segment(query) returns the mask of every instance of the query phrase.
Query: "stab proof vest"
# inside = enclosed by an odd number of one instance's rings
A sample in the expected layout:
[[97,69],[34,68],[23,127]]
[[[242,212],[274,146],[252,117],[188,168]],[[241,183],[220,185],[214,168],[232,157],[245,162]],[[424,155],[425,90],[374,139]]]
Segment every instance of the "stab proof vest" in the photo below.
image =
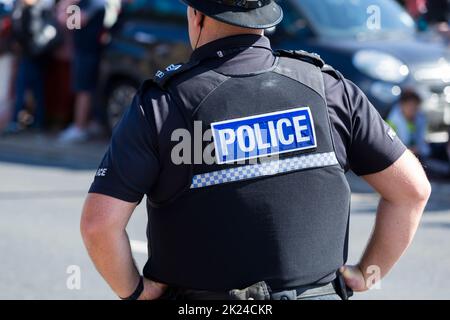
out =
[[[346,260],[350,191],[344,172],[336,157],[325,96],[322,69],[325,65],[319,58],[303,52],[291,51],[276,51],[276,64],[270,69],[257,73],[235,76],[225,75],[203,67],[201,62],[169,67],[146,85],[155,85],[169,93],[183,117],[186,126],[194,136],[194,121],[201,121],[203,133],[212,128],[216,160],[214,164],[200,163],[176,165],[171,160],[171,151],[177,143],[168,141],[159,145],[161,169],[158,183],[148,198],[148,236],[150,257],[144,269],[145,276],[161,282],[186,288],[220,291],[246,287],[260,281],[266,281],[272,289],[284,289],[319,282],[333,274]],[[210,143],[204,142],[204,149]]]

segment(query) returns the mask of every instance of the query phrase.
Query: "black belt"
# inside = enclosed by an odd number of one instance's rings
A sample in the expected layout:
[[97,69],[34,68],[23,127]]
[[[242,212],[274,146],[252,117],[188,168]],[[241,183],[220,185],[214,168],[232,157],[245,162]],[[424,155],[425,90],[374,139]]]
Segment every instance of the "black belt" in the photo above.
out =
[[218,292],[214,291],[200,290],[169,287],[166,292],[161,298],[163,300],[294,300],[303,299],[327,295],[336,294],[343,298],[334,283],[335,282],[322,285],[308,285],[281,291],[272,291],[266,283],[262,281],[243,289],[236,289],[228,291],[224,291]]
[[303,286],[296,288],[292,290],[280,291],[282,292],[271,293],[272,300],[296,300],[316,297],[326,295],[337,294],[333,284],[329,282],[328,284],[319,286]]

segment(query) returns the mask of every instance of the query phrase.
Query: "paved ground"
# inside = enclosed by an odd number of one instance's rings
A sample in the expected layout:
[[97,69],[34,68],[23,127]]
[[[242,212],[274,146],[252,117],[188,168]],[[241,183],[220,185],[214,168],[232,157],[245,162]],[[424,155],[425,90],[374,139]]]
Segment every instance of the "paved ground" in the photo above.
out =
[[[96,166],[105,148],[104,143],[92,143],[82,148],[73,148],[58,145],[47,137],[23,137],[9,139],[0,139],[0,251],[0,299],[115,299],[113,295],[94,269],[84,250],[79,232],[79,222],[81,207]],[[392,273],[383,281],[381,290],[374,290],[368,293],[357,295],[356,299],[450,299],[450,279],[447,275],[450,269],[450,184],[433,183],[433,196],[413,245]],[[351,219],[350,252],[350,261],[355,262],[363,249],[371,229],[378,198],[362,181],[353,176],[349,176],[353,192],[353,206]],[[129,229],[137,262],[142,267],[146,258],[144,250],[146,214],[144,206],[140,206],[132,219]],[[72,290],[66,288],[71,265],[80,269],[81,288]]]

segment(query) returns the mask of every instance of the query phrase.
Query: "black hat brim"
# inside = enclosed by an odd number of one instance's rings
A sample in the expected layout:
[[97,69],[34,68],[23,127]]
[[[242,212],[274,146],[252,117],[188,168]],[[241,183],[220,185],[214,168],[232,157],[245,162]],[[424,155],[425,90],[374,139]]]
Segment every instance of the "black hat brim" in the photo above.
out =
[[210,17],[219,21],[236,26],[254,29],[265,29],[270,28],[280,23],[283,18],[283,11],[280,6],[273,1],[269,4],[260,8],[250,10],[237,7],[233,7],[203,0],[182,0],[183,2]]

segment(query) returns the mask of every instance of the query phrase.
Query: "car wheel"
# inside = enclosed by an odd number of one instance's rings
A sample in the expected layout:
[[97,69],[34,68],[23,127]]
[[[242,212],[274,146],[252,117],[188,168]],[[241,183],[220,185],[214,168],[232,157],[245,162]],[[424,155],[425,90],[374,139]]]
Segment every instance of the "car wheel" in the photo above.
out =
[[129,107],[136,92],[138,86],[134,83],[130,81],[124,80],[122,81],[116,82],[112,85],[108,91],[108,96],[106,106],[106,110],[107,124],[110,130],[112,130],[121,118],[125,110]]

